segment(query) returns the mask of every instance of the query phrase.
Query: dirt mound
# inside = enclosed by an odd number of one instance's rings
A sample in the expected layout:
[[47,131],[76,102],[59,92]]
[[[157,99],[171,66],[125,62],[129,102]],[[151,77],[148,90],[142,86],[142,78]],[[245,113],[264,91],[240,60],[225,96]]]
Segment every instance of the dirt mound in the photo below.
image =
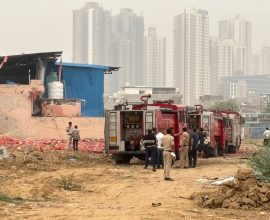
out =
[[216,208],[249,209],[258,208],[263,209],[270,210],[270,183],[261,182],[257,181],[252,170],[248,168],[242,168],[237,171],[236,177],[236,181],[231,181],[226,183],[222,186],[217,191],[206,194],[200,197],[199,204],[205,207],[212,208]]

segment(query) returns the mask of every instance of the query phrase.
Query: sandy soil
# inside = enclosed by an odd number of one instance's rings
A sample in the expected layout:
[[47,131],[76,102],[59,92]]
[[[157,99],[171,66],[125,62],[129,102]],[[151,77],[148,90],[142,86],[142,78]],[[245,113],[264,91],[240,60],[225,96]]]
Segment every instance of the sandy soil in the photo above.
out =
[[[201,178],[221,178],[235,174],[238,168],[245,166],[245,156],[241,154],[222,158],[199,159],[198,168],[184,169],[172,169],[171,176],[176,180],[172,182],[163,180],[163,170],[158,170],[154,172],[150,169],[144,171],[142,163],[134,159],[130,165],[117,165],[104,155],[93,155],[68,152],[32,152],[26,155],[19,151],[13,151],[10,159],[0,162],[0,195],[6,195],[10,197],[20,197],[17,203],[0,202],[1,219],[128,219],[216,219],[269,219],[270,212],[257,210],[206,209],[198,206],[194,199],[190,199],[194,194],[211,190],[215,190],[218,186],[214,186],[210,184],[203,184],[197,180]],[[65,180],[75,185],[75,191],[61,189]],[[162,203],[157,207],[153,207],[151,203]]]

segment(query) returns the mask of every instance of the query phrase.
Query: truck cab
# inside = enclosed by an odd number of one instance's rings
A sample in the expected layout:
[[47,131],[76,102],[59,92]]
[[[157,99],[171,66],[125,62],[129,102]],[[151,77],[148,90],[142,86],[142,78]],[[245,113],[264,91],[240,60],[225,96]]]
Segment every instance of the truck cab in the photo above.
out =
[[[177,112],[170,109],[165,109],[159,106],[154,106],[149,105],[142,109],[119,110],[115,110],[107,111],[105,117],[105,147],[107,153],[112,154],[117,164],[122,163],[129,163],[132,157],[136,157],[142,160],[145,158],[145,153],[142,145],[141,144],[141,140],[148,130],[155,127],[159,130],[161,128],[166,129],[170,127],[174,128],[177,133],[179,131],[178,122],[178,116]],[[178,142],[179,145],[179,139]]]

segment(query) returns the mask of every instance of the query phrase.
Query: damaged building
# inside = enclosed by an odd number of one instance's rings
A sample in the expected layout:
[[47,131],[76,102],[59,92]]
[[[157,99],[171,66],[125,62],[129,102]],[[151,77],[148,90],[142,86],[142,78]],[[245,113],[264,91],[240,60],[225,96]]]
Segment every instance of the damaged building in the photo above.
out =
[[45,53],[41,53],[14,55],[6,57],[0,57],[0,131],[17,137],[24,138],[28,137],[37,138],[66,138],[65,128],[68,122],[72,121],[80,127],[82,137],[89,138],[103,138],[104,124],[104,103],[103,99],[104,87],[104,74],[109,74],[119,69],[112,67],[86,64],[64,63],[56,63],[62,54],[62,52],[49,52]]

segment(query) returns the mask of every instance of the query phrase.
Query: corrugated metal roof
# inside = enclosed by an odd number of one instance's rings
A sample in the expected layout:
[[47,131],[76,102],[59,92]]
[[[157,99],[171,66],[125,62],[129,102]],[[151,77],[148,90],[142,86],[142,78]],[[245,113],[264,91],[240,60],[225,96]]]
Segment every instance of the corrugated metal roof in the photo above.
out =
[[[114,71],[118,71],[119,69],[119,67],[115,67],[100,65],[91,64],[87,64],[73,63],[63,62],[62,65],[63,66],[75,67],[86,68],[98,69],[105,70]],[[58,62],[55,64],[60,65],[60,63]]]
[[[5,67],[14,66],[18,66],[25,65],[38,62],[38,58],[46,58],[46,60],[50,62],[54,62],[61,56],[62,52],[63,51],[57,51],[55,52],[50,52],[34,53],[26,54],[12,55],[8,55],[8,59],[5,65]],[[0,56],[0,62],[2,62],[4,60],[5,56]]]
[[81,64],[76,65],[72,64],[70,65],[63,65],[63,81],[65,82],[65,86],[67,98],[72,99],[80,99],[85,100],[84,105],[82,102],[82,116],[87,117],[104,117],[104,103],[103,99],[104,87],[104,67],[100,68],[94,68],[90,65],[84,64],[82,67]]

